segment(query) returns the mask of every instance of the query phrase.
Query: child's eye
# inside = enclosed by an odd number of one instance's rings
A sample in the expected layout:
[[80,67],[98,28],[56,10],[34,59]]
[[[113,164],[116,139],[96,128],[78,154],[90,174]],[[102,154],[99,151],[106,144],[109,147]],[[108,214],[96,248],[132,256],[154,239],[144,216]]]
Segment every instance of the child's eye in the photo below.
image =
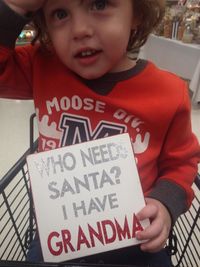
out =
[[53,13],[53,15],[56,19],[61,20],[65,19],[68,15],[66,11],[63,9],[57,9],[59,10],[55,10]]
[[92,8],[90,9],[95,10],[104,10],[106,8],[108,1],[109,0],[95,0],[93,1],[92,2]]

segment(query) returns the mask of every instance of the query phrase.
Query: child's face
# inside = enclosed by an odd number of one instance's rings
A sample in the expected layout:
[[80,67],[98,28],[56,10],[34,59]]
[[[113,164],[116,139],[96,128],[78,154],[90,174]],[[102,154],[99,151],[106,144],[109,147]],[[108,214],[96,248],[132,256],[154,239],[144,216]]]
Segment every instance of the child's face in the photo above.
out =
[[126,51],[130,35],[131,29],[135,28],[134,25],[132,0],[55,0],[57,1],[48,0],[44,7],[44,13],[49,34],[55,50],[63,63],[73,71],[82,77],[88,79],[93,79],[98,78],[108,72],[113,72],[122,71],[130,68],[133,64],[133,62],[127,58]]

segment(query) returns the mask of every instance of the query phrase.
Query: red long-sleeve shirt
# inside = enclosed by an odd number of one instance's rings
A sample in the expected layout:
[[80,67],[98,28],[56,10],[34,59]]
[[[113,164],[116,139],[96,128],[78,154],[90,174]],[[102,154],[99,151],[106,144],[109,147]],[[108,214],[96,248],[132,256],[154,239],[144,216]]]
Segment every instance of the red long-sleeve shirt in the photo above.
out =
[[[50,54],[42,50],[39,45],[14,48],[14,41],[25,19],[7,9],[4,4],[0,1],[0,33],[5,32],[6,39],[0,34],[0,97],[20,99],[34,99],[39,129],[39,151],[42,151],[76,143],[125,132],[129,132],[132,139],[133,147],[143,190],[146,196],[154,197],[167,206],[174,220],[187,209],[193,198],[193,193],[191,185],[197,173],[197,164],[200,158],[200,149],[196,138],[191,131],[190,110],[190,102],[186,85],[182,80],[170,73],[159,69],[153,64],[149,62],[139,61],[133,69],[120,73],[108,74],[96,81],[85,81],[68,70],[60,61],[54,53]],[[12,17],[11,21],[7,20],[8,16]]]

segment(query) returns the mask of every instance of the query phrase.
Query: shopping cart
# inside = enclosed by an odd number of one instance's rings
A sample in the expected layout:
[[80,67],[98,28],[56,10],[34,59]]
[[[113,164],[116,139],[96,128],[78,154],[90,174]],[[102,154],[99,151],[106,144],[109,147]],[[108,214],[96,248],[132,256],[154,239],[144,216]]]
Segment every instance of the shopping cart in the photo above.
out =
[[37,141],[34,142],[34,122],[35,114],[33,114],[30,119],[30,147],[15,164],[0,181],[0,260],[9,260],[22,261],[25,259],[30,242],[33,240],[35,234],[36,226],[35,218],[33,212],[33,205],[32,198],[30,190],[30,184],[26,162],[26,157],[37,149]]
[[193,185],[195,193],[195,197],[191,206],[189,210],[178,219],[171,232],[166,249],[167,249],[172,258],[173,266],[188,267],[200,267],[200,175],[197,175],[194,185]]
[[[61,266],[66,267],[73,265],[40,264],[29,264],[23,261],[25,261],[29,246],[34,237],[36,230],[36,224],[33,209],[32,197],[30,191],[30,183],[27,170],[26,159],[27,155],[37,150],[37,141],[34,142],[33,124],[35,115],[32,115],[30,121],[30,148],[25,153],[10,170],[0,181],[0,266],[5,266],[9,267],[16,266],[27,267],[38,266],[52,266],[56,267]],[[196,193],[195,198],[189,211],[181,216],[176,223],[171,232],[166,249],[172,258],[173,266],[188,267],[200,267],[200,184],[200,178],[199,174],[196,178],[194,185],[194,189]],[[81,265],[72,264],[76,267]],[[16,264],[21,261],[20,265]]]

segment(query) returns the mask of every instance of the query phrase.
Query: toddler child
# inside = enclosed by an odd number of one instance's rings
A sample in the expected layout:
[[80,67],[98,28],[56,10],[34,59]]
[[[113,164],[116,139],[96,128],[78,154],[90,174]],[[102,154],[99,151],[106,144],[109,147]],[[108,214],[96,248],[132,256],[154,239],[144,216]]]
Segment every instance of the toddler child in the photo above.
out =
[[[197,173],[197,166],[200,156],[200,149],[196,138],[191,130],[190,109],[190,102],[186,83],[171,73],[158,69],[153,63],[143,60],[136,61],[129,58],[129,53],[143,45],[146,41],[148,36],[158,24],[163,16],[165,3],[161,0],[16,0],[0,0],[0,98],[33,99],[37,115],[39,131],[39,151],[43,151],[103,137],[128,132],[131,137],[145,199],[147,204],[137,215],[140,220],[149,218],[151,223],[145,230],[137,233],[137,240],[147,240],[141,245],[103,253],[76,260],[96,263],[101,262],[109,264],[132,264],[165,267],[172,266],[164,248],[171,227],[175,222],[178,216],[187,210],[193,198],[193,193],[191,186]],[[30,20],[34,22],[37,32],[34,44],[15,48],[15,41],[23,28]],[[36,239],[30,249],[29,260],[42,260],[39,243]]]

